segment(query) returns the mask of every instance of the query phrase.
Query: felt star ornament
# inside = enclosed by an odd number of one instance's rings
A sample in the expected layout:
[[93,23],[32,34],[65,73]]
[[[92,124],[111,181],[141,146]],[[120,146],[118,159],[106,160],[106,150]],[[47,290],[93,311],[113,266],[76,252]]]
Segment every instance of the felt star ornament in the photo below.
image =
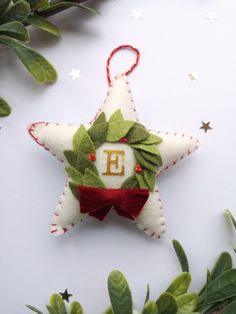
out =
[[[132,96],[127,76],[139,62],[139,51],[131,46],[125,45],[114,50],[108,60],[107,67],[107,74],[109,85],[108,93],[106,98],[93,121],[86,125],[80,124],[68,124],[41,122],[33,123],[29,128],[29,133],[37,143],[48,151],[62,162],[68,175],[65,187],[55,211],[51,226],[51,232],[54,236],[63,234],[74,226],[80,223],[90,215],[102,221],[111,209],[115,210],[117,214],[135,223],[137,227],[153,238],[159,238],[165,233],[165,220],[160,197],[156,183],[156,178],[160,173],[195,151],[198,146],[198,140],[189,135],[158,131],[151,131],[147,129],[139,122],[135,105]],[[129,71],[124,74],[117,75],[111,82],[110,77],[109,66],[111,58],[115,52],[123,48],[129,48],[136,52],[137,56],[136,62]]]

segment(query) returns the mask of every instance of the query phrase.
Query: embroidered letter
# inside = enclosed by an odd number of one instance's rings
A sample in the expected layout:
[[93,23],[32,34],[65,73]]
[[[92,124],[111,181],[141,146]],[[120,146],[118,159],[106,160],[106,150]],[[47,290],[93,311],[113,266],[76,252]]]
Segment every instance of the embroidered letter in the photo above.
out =
[[[110,175],[119,176],[124,176],[125,174],[125,168],[124,164],[125,156],[125,152],[121,150],[104,150],[103,152],[108,155],[107,156],[106,170],[107,171],[103,173],[103,175],[112,176]],[[115,155],[115,158],[113,159],[112,160],[112,155]]]

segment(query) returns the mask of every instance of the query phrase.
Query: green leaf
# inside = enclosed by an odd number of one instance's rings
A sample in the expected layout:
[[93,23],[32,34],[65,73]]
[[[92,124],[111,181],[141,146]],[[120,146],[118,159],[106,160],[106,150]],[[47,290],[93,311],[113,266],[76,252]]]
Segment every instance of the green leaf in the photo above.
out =
[[30,12],[30,5],[25,1],[18,1],[18,2],[11,6],[8,10],[4,16],[4,21],[7,22],[16,21],[23,22],[28,16]]
[[95,124],[105,123],[106,121],[106,117],[104,112],[101,112],[98,116],[93,123],[93,126],[97,125]]
[[193,312],[196,308],[197,307],[199,298],[197,294],[193,293],[189,294],[186,294],[179,296],[176,300],[178,308],[177,314],[189,314]]
[[89,187],[104,188],[105,188],[105,186],[103,182],[94,172],[89,169],[87,169],[85,170],[84,181],[84,185]]
[[149,300],[150,296],[150,292],[149,283],[147,286],[146,297],[145,295],[145,300],[144,304],[146,304]]
[[57,314],[59,313],[55,311],[52,306],[48,305],[46,307],[47,309],[49,314]]
[[[236,295],[236,269],[230,269],[219,276],[215,279],[209,282],[209,284],[206,290],[204,291],[200,297],[200,303],[206,305],[221,301],[223,301],[232,297]],[[207,299],[206,297],[207,294]]]
[[124,189],[129,189],[136,188],[138,187],[138,183],[135,175],[129,177],[122,183],[121,188]]
[[126,136],[128,139],[128,144],[130,144],[139,143],[143,141],[149,137],[149,132],[142,126],[141,126],[137,123],[135,123]]
[[148,186],[149,190],[153,192],[155,190],[156,178],[156,173],[154,173],[151,171],[144,169],[143,170],[143,176],[145,181]]
[[216,262],[211,272],[211,276],[210,277],[212,281],[222,274],[228,270],[232,269],[233,265],[232,259],[230,254],[227,252],[223,252],[219,257]]
[[67,313],[64,302],[61,297],[61,296],[57,294],[53,294],[50,299],[50,303],[51,307],[55,310],[57,314],[67,314]]
[[162,160],[161,155],[159,151],[156,151],[159,153],[156,155],[154,155],[144,151],[140,150],[140,152],[143,158],[152,163],[156,165],[157,166],[162,166]]
[[106,309],[103,314],[113,314],[112,308],[110,307]]
[[131,146],[136,149],[146,152],[150,153],[151,154],[159,156],[160,154],[158,150],[157,149],[156,145],[152,145],[136,144],[132,144]]
[[2,98],[0,96],[0,117],[5,117],[9,115],[10,115],[11,111],[11,109],[7,102]]
[[1,0],[0,3],[0,17],[1,17],[3,16],[5,12],[8,8],[11,2],[11,0]]
[[184,272],[177,276],[171,284],[166,291],[170,293],[174,296],[177,297],[184,294],[188,291],[189,286],[191,282],[191,276],[188,272]]
[[57,75],[55,70],[51,64],[42,56],[39,53],[25,45],[23,43],[10,38],[2,38],[1,37],[0,42],[6,45],[11,47],[30,73],[31,73],[33,77],[38,83],[43,84],[47,82],[52,83],[57,79]]
[[70,314],[83,314],[83,311],[80,303],[75,301],[71,303],[70,308]]
[[73,167],[69,166],[68,165],[65,169],[67,173],[73,182],[78,185],[83,185],[83,175]]
[[150,134],[149,132],[149,137],[145,139],[146,140],[142,142],[142,144],[149,145],[156,144],[156,145],[162,142],[162,138],[161,138],[158,136],[154,134]]
[[31,7],[34,10],[41,10],[46,8],[49,7],[49,3],[48,0],[29,0]]
[[74,151],[70,150],[66,150],[63,152],[68,162],[72,167],[76,168],[77,166],[77,153]]
[[158,313],[157,308],[157,307],[156,303],[152,301],[148,301],[144,306],[143,311],[142,309],[142,314],[156,314]]
[[165,293],[161,294],[156,303],[157,303],[158,310],[158,314],[176,314],[177,312],[177,304],[174,297],[169,293],[167,292],[163,292]]
[[180,265],[183,272],[189,272],[189,267],[187,258],[184,250],[182,246],[177,240],[173,240],[172,243],[177,256],[179,260]]
[[88,157],[90,153],[95,153],[96,151],[96,150],[92,141],[90,137],[87,132],[88,131],[86,131],[83,136],[80,143],[79,148],[79,150],[83,151]]
[[141,151],[134,149],[134,152],[135,158],[138,164],[139,163],[142,167],[143,168],[147,169],[155,173],[156,175],[157,171],[157,166],[150,162],[145,159],[144,158]]
[[142,173],[136,173],[136,175],[135,175],[138,182],[140,188],[143,189],[148,189],[148,185],[147,185],[146,181],[145,181]]
[[43,312],[31,305],[26,305],[27,308],[34,312],[39,314],[43,314]]
[[109,122],[110,123],[121,121],[124,120],[121,109],[116,110],[110,117]]
[[48,9],[44,10],[44,14],[47,13],[52,12],[50,11],[55,11],[56,9],[63,8],[77,7],[87,11],[93,14],[98,15],[99,15],[99,12],[92,8],[78,3],[72,2],[66,1],[68,2],[62,1],[50,6]]
[[233,301],[233,302],[225,306],[225,307],[221,313],[222,314],[235,314],[236,312],[236,301]]
[[112,122],[110,123],[109,121],[107,134],[106,141],[109,142],[116,142],[120,140],[121,138],[125,137],[134,124],[135,122],[133,121],[126,120],[122,121]]
[[40,16],[36,15],[29,15],[27,19],[28,24],[29,23],[36,28],[40,29],[41,30],[45,31],[53,35],[58,36],[60,35],[60,31],[57,26],[56,26],[47,20]]
[[95,173],[98,174],[97,168],[96,167],[93,162],[88,159],[88,157],[83,151],[79,150],[78,153],[77,158],[77,162],[76,169],[83,174],[85,173],[86,168],[88,168]]
[[95,147],[96,148],[100,147],[105,141],[106,140],[108,125],[109,124],[105,122],[103,123],[99,123],[94,125],[93,123],[92,127],[88,130],[88,135],[89,135]]
[[228,217],[228,219],[233,225],[236,230],[236,221],[231,211],[227,209],[225,211],[225,215],[227,219]]
[[77,200],[78,198],[78,185],[76,183],[70,182],[69,181],[69,186],[72,193]]
[[26,28],[22,23],[15,21],[17,22],[11,22],[0,25],[0,35],[5,35],[22,41],[27,42],[29,41],[29,33]]
[[133,312],[133,306],[131,293],[126,279],[122,273],[118,271],[115,270],[110,273],[108,280],[108,287],[111,304],[113,312],[113,314],[132,314]]
[[80,125],[80,126],[76,132],[73,137],[73,147],[75,151],[78,151],[81,141],[84,135],[87,131],[85,127],[83,126],[85,125]]

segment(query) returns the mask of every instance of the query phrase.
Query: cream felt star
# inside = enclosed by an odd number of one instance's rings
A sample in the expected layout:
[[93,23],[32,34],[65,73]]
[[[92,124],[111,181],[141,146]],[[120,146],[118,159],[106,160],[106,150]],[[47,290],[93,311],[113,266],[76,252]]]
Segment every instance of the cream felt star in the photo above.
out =
[[[137,163],[132,147],[123,142],[118,142],[114,143],[104,142],[96,151],[96,160],[93,162],[97,169],[99,177],[101,178],[107,188],[115,189],[119,189],[124,181],[134,174],[134,170]],[[55,123],[39,122],[32,124],[29,128],[29,133],[37,143],[48,151],[66,166],[68,162],[63,151],[72,149],[74,136],[80,126],[79,124],[63,124]],[[112,82],[109,88],[107,96],[97,115],[104,111],[107,121],[113,113],[120,109],[125,120],[134,121],[138,121],[137,114],[127,77],[124,75],[118,75]],[[158,149],[161,155],[163,165],[158,168],[157,175],[159,175],[163,170],[167,169],[197,149],[198,145],[198,140],[189,135],[166,132],[158,132],[150,131],[150,133],[158,135],[162,140],[158,145]],[[81,223],[88,215],[80,213],[80,206],[79,202],[73,194],[68,184],[70,179],[69,176],[53,217],[51,228],[52,235],[59,235],[64,233],[77,224]],[[146,203],[138,216],[134,222],[138,228],[142,230],[148,235],[154,238],[160,238],[165,231],[165,221],[160,196],[155,182],[155,188],[150,193]],[[110,151],[123,151],[122,166],[124,171],[123,175],[115,175],[121,172],[121,166],[117,164],[111,169],[118,173],[107,176],[106,172],[107,162],[107,155],[103,152]],[[88,129],[93,123],[94,119],[91,123],[85,126]]]

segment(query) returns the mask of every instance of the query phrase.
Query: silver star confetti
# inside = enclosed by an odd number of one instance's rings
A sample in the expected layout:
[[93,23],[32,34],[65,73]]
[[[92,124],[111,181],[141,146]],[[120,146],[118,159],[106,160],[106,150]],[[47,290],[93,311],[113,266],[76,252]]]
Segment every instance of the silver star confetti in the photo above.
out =
[[218,18],[217,17],[216,12],[212,11],[213,12],[208,12],[208,15],[204,18],[210,21],[211,23],[215,22]]
[[137,21],[138,20],[142,18],[143,18],[143,16],[141,10],[139,10],[133,9],[133,10],[130,15],[130,17]]
[[67,74],[73,79],[71,80],[75,80],[81,78],[81,71],[78,69],[72,68],[71,72]]
[[191,82],[192,81],[198,81],[199,79],[199,74],[201,74],[193,69],[188,75],[188,76]]

